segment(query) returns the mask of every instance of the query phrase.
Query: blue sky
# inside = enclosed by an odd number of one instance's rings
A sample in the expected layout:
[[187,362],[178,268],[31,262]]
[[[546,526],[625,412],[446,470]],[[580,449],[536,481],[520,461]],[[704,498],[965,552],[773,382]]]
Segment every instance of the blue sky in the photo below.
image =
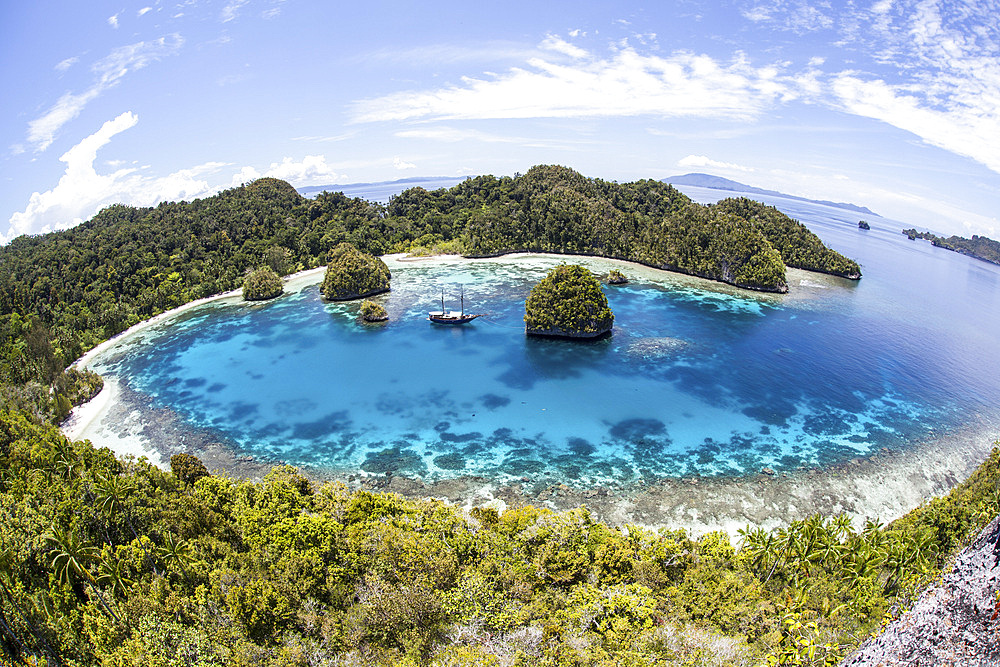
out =
[[542,163],[568,165],[589,176],[623,181],[701,171],[796,195],[857,203],[896,220],[944,233],[1000,235],[1000,0],[965,2],[910,0],[823,3],[776,0],[621,2],[308,2],[304,0],[192,0],[132,3],[95,1],[6,3],[0,12],[2,168],[0,183],[0,240],[73,226],[112,202],[140,205],[200,197],[266,175],[281,177],[298,187],[425,176],[512,174]]

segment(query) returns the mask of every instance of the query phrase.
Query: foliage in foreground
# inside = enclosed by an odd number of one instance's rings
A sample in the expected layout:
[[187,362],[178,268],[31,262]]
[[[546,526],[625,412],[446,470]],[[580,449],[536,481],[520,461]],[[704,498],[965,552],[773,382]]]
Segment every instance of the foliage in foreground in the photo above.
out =
[[858,531],[844,517],[811,517],[773,532],[745,530],[739,551],[722,532],[692,539],[682,531],[610,527],[592,520],[584,508],[561,513],[530,507],[499,512],[485,506],[466,513],[441,503],[347,489],[337,483],[315,487],[289,466],[276,468],[259,484],[208,474],[193,456],[174,456],[172,473],[64,438],[56,428],[36,425],[19,414],[0,413],[0,644],[9,659],[71,665],[457,665],[695,665],[794,664],[822,664],[839,657],[906,604],[946,557],[997,512],[1000,450],[996,450],[966,483],[886,527],[871,522]]

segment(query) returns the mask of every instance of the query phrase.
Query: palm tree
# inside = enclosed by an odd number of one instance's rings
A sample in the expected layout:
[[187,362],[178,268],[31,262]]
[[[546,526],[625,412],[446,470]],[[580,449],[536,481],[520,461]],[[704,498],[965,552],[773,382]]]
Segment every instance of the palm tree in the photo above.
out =
[[79,578],[93,585],[102,608],[116,621],[121,625],[121,620],[108,606],[100,590],[96,585],[97,581],[86,566],[86,561],[99,559],[99,552],[97,548],[86,543],[78,537],[76,533],[53,525],[50,533],[43,536],[53,549],[50,561],[60,583],[70,585],[79,599],[83,600],[83,590],[78,585]]
[[139,536],[124,505],[124,500],[136,491],[136,486],[133,480],[123,476],[115,475],[107,476],[101,473],[95,473],[97,481],[95,503],[98,509],[110,518],[116,513],[121,512],[130,530],[137,541],[154,573],[159,574],[156,565]]
[[96,580],[99,585],[104,585],[109,587],[112,595],[117,595],[125,599],[129,587],[134,583],[125,577],[121,561],[107,556],[107,558],[101,558],[100,565],[100,573]]
[[158,551],[161,558],[166,563],[173,561],[177,563],[181,570],[185,580],[189,580],[184,564],[193,562],[192,547],[187,540],[175,538],[173,535],[168,533],[165,537],[163,546],[159,547]]
[[97,480],[97,489],[96,502],[98,509],[110,517],[123,508],[122,501],[131,493],[135,492],[136,488],[132,481],[117,475],[106,476],[98,472],[95,476]]
[[[86,561],[98,559],[99,550],[95,547],[84,543],[75,532],[65,530],[53,525],[51,533],[44,535],[43,539],[49,543],[53,548],[51,559],[51,566],[55,569],[58,581],[62,584],[73,584],[73,578],[77,577],[93,582],[94,578],[85,565]],[[77,591],[78,597],[82,598],[82,593]]]

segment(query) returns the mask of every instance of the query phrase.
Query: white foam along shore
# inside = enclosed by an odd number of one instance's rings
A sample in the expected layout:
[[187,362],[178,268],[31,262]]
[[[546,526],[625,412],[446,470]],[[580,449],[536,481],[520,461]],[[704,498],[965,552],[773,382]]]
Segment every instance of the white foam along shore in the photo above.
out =
[[[61,427],[65,435],[71,439],[91,439],[99,446],[107,446],[118,455],[146,456],[150,461],[160,465],[160,456],[141,435],[141,428],[136,427],[131,435],[124,438],[121,434],[122,428],[103,424],[110,411],[116,406],[120,392],[113,378],[105,378],[105,388],[90,401],[75,407]],[[600,261],[627,268],[631,274],[645,279],[660,280],[667,276],[680,283],[723,292],[734,291],[744,293],[740,288],[688,275],[654,268],[624,260],[588,256],[560,255],[532,252],[518,252],[495,257],[474,259],[452,254],[421,256],[408,256],[405,252],[382,256],[390,263],[443,263],[485,261],[508,261],[543,255],[564,258],[568,262]],[[71,365],[78,368],[88,368],[99,355],[131,338],[184,312],[213,302],[225,300],[242,301],[242,290],[238,289],[193,301],[139,323],[88,351]],[[284,278],[284,293],[295,293],[320,281],[326,269],[322,266],[293,274]],[[787,298],[792,295],[776,295],[768,293],[752,293],[759,298]],[[133,414],[129,418],[141,421],[141,415]]]
[[[161,456],[147,444],[140,434],[141,429],[122,436],[122,428],[105,428],[103,422],[111,410],[116,406],[120,392],[116,378],[104,377],[104,388],[88,402],[75,407],[60,427],[64,434],[72,440],[91,439],[97,441],[98,446],[108,446],[117,456],[143,456],[156,465],[164,467]],[[99,355],[146,330],[189,310],[217,301],[242,299],[242,291],[238,289],[193,301],[139,323],[94,347],[70,365],[80,369],[88,368]],[[294,273],[284,279],[284,293],[294,293],[317,282],[325,270],[325,266]]]

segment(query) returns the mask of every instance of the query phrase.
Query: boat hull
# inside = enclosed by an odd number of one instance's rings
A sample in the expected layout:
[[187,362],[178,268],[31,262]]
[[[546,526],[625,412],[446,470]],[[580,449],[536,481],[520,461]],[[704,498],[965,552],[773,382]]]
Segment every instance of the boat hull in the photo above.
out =
[[481,316],[480,314],[470,315],[452,315],[448,314],[442,315],[432,314],[428,315],[428,320],[437,324],[465,324]]

